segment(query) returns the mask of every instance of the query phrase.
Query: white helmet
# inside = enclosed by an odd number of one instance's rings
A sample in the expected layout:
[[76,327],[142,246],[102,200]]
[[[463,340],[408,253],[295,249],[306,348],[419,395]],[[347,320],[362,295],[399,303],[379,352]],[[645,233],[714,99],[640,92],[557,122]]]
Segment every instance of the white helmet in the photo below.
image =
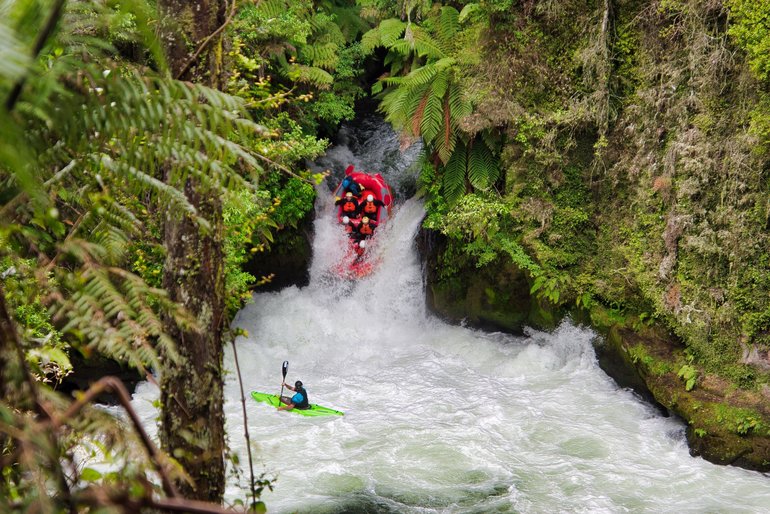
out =
[[359,242],[359,247],[361,248],[365,248],[366,246],[366,242],[367,241],[363,240]]
[[342,221],[346,224],[350,222],[348,221],[350,221],[348,216],[343,216]]
[[373,195],[371,194],[370,193],[367,197],[367,201],[372,202],[374,199]]

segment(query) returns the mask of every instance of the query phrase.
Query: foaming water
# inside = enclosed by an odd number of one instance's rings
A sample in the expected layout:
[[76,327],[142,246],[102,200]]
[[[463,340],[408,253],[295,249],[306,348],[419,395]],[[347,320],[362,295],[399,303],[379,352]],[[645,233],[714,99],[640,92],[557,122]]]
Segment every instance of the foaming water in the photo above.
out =
[[[270,513],[467,513],[512,512],[539,513],[705,512],[760,513],[770,507],[770,479],[763,474],[713,464],[689,456],[681,422],[663,417],[629,391],[618,388],[598,367],[592,345],[595,333],[566,322],[551,334],[532,330],[524,337],[484,332],[446,324],[426,312],[423,274],[413,242],[424,212],[421,202],[412,198],[399,204],[371,250],[380,263],[375,273],[357,282],[343,281],[330,272],[338,260],[345,235],[333,221],[331,202],[321,193],[315,230],[314,256],[309,286],[255,295],[254,301],[240,312],[235,323],[250,334],[236,340],[245,391],[280,392],[282,361],[290,361],[288,381],[303,380],[312,402],[344,411],[345,417],[307,418],[248,401],[248,426],[258,472],[276,480],[274,490],[262,493]],[[225,403],[230,447],[246,462],[239,387],[233,372],[226,381]],[[133,401],[151,427],[155,414],[151,402],[158,392],[144,383]],[[248,476],[230,479],[226,494],[230,501],[248,496]],[[228,369],[234,370],[233,354],[228,346],[225,359]]]

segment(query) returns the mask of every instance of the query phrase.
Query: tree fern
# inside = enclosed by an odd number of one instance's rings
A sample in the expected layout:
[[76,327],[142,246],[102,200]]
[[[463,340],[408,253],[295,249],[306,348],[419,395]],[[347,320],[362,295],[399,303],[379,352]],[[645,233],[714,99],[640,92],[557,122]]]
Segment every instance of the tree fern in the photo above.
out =
[[316,67],[295,64],[288,67],[288,75],[293,81],[311,84],[320,89],[326,89],[330,87],[333,82],[333,76],[323,69]]
[[431,141],[435,139],[441,130],[444,121],[443,112],[442,100],[446,92],[447,84],[444,74],[439,74],[430,86],[430,90],[425,93],[426,100],[419,126],[420,130],[419,132],[426,140]]
[[442,189],[444,196],[449,203],[455,203],[462,195],[466,189],[465,181],[467,162],[467,148],[463,143],[459,143],[455,149],[450,158],[444,167],[443,180],[443,185]]
[[[5,275],[0,288],[0,307],[8,300],[11,310],[1,309],[0,371],[2,392],[0,437],[6,450],[0,496],[0,510],[52,512],[98,510],[107,502],[93,496],[87,505],[81,493],[102,492],[112,508],[122,508],[120,497],[143,503],[151,511],[160,488],[149,485],[169,472],[148,473],[147,456],[112,416],[69,409],[79,403],[23,377],[24,362],[35,364],[29,376],[46,379],[40,360],[59,351],[32,332],[31,322],[13,309],[38,301],[52,338],[70,343],[70,350],[111,356],[140,370],[154,369],[168,375],[180,347],[163,330],[170,318],[180,326],[194,327],[195,320],[166,294],[132,271],[130,244],[156,245],[157,220],[195,219],[194,230],[205,232],[217,226],[206,218],[206,199],[233,199],[236,192],[269,205],[271,198],[254,194],[261,170],[274,164],[252,149],[270,146],[266,128],[247,119],[245,102],[209,88],[167,79],[162,59],[157,57],[146,67],[125,62],[108,43],[113,20],[142,2],[127,0],[119,9],[112,3],[72,0],[49,38],[37,57],[29,49],[41,29],[40,14],[49,8],[45,3],[8,0],[0,6],[0,14],[11,4],[14,16],[0,16],[0,94],[6,102],[0,109],[0,271]],[[73,457],[73,447],[91,439],[108,441],[109,452],[131,464],[110,463],[119,475],[100,481],[96,472],[85,473]],[[302,66],[332,67],[332,44],[341,34],[323,29],[329,18],[302,18],[301,26],[315,31]],[[33,284],[36,296],[6,289],[17,277]],[[265,1],[266,10],[293,6],[297,3]],[[191,201],[186,193],[191,183],[204,202]],[[137,47],[139,55],[152,54],[153,43]],[[253,222],[254,232],[260,233],[270,221]],[[153,20],[142,19],[135,26],[156,25]],[[27,359],[6,358],[26,351]],[[146,12],[146,4],[135,11]]]
[[263,0],[257,4],[257,10],[264,16],[269,19],[272,18],[279,18],[287,12],[290,3],[286,0]]
[[440,13],[436,21],[436,37],[444,49],[450,49],[456,44],[455,39],[460,31],[460,13],[454,8],[450,6],[445,6],[441,8]]
[[[411,136],[421,137],[432,160],[443,168],[442,192],[450,205],[460,198],[469,184],[472,188],[486,190],[499,179],[500,173],[496,156],[497,144],[489,140],[488,134],[468,134],[461,130],[461,120],[471,114],[473,107],[464,90],[460,71],[461,63],[457,60],[462,56],[458,43],[462,34],[463,24],[473,17],[476,7],[466,7],[461,14],[453,6],[442,6],[434,10],[420,23],[404,22],[396,18],[384,20],[375,28],[365,34],[362,43],[364,50],[370,53],[379,46],[389,50],[384,63],[390,66],[390,74],[381,78],[372,91],[381,97],[380,109],[393,126]],[[415,5],[403,7],[408,12],[414,12]]]
[[[106,43],[95,36],[107,23],[88,2],[72,2],[51,45],[43,48],[40,61],[30,63],[26,56],[22,72],[14,65],[20,41],[29,41],[35,33],[20,34],[0,18],[0,33],[14,36],[0,39],[0,91],[4,98],[19,85],[21,94],[3,107],[0,116],[0,196],[3,200],[0,230],[4,238],[0,256],[17,263],[22,257],[38,261],[38,273],[27,272],[26,279],[34,280],[60,333],[80,350],[114,357],[139,369],[160,369],[176,358],[176,344],[163,332],[162,316],[191,327],[193,320],[161,291],[128,271],[126,242],[143,234],[145,213],[137,209],[138,199],[167,203],[170,216],[196,215],[203,230],[207,226],[180,188],[170,186],[194,177],[203,190],[215,196],[230,195],[233,188],[255,187],[246,177],[260,166],[257,157],[244,145],[262,137],[263,128],[243,117],[243,102],[205,87],[171,81],[144,68],[141,75],[125,64],[118,66]],[[26,482],[52,484],[23,502],[33,510],[56,511],[65,487],[82,488],[77,479],[71,484],[47,478],[48,463],[36,469],[31,462],[21,463],[18,476],[6,476],[0,490],[13,482],[23,489]],[[69,451],[59,441],[30,451],[50,454],[54,469]],[[36,30],[36,5],[16,3],[19,18],[25,18],[31,31]],[[0,410],[14,418],[20,404],[0,403]],[[36,344],[22,337],[18,343],[21,350],[40,351]],[[10,506],[11,496],[0,494],[0,511]],[[12,306],[25,304],[26,297],[11,297]],[[50,494],[50,508],[41,507],[42,498]],[[4,381],[3,388],[24,388]],[[3,359],[3,377],[9,363]],[[4,442],[8,433],[2,428]]]
[[493,154],[481,138],[476,138],[473,142],[469,155],[467,166],[468,177],[471,184],[474,188],[484,190],[488,189],[499,178],[499,169],[497,160]]

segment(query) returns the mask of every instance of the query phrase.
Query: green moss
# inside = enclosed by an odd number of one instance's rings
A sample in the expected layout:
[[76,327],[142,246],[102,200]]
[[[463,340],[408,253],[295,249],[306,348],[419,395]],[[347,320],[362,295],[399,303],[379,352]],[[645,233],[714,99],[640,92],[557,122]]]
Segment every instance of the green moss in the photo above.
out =
[[735,407],[724,404],[714,404],[711,409],[711,420],[712,424],[718,424],[725,427],[730,431],[738,435],[743,436],[753,434],[770,436],[770,427],[767,423],[762,421],[763,417],[760,413],[753,409]]
[[631,362],[645,370],[645,372],[656,376],[662,376],[673,372],[673,367],[671,362],[659,359],[652,356],[644,345],[638,344],[628,349],[628,352]]

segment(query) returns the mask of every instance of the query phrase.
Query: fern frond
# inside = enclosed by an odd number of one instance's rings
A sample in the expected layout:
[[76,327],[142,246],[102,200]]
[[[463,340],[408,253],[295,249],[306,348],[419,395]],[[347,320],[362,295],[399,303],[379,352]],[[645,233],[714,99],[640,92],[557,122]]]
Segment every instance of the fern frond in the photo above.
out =
[[378,28],[380,35],[381,44],[387,48],[389,48],[401,38],[407,27],[407,23],[395,18],[382,20]]
[[444,47],[445,48],[451,48],[455,43],[455,39],[460,29],[460,13],[453,7],[449,6],[445,6],[441,8],[438,20],[437,35],[439,40]]
[[377,47],[382,46],[382,41],[380,28],[376,27],[371,29],[363,34],[360,42],[362,51],[362,54],[366,56],[371,55]]
[[444,196],[450,205],[456,203],[465,191],[466,164],[467,158],[466,146],[461,142],[456,147],[450,158],[444,167],[443,183],[442,183]]
[[369,29],[369,25],[364,21],[360,15],[360,7],[343,5],[334,5],[328,10],[335,18],[336,24],[342,32],[346,41],[354,41],[361,34],[365,32]]
[[465,98],[462,89],[454,82],[448,86],[447,103],[448,108],[451,113],[451,119],[455,122],[471,114],[472,110],[472,105]]
[[452,155],[455,148],[457,138],[456,129],[451,114],[451,110],[449,104],[449,97],[447,94],[444,99],[443,110],[443,134],[440,134],[436,141],[436,149],[439,157],[443,163],[447,163]]
[[471,148],[468,158],[468,177],[471,184],[474,188],[485,190],[489,188],[495,182],[499,176],[499,169],[497,161],[492,153],[481,139],[477,138]]
[[339,60],[339,53],[340,47],[335,43],[329,42],[321,44],[310,44],[303,46],[300,52],[301,58],[315,67],[322,68],[331,71],[335,69]]
[[443,99],[446,89],[446,82],[444,74],[438,74],[431,85],[420,124],[420,132],[424,140],[430,142],[434,141],[440,132],[443,122],[443,113],[442,111]]
[[159,195],[166,201],[172,204],[177,211],[181,210],[194,219],[205,229],[211,229],[208,221],[198,216],[197,209],[189,202],[184,194],[177,189],[127,164],[114,160],[109,156],[103,155],[100,160],[102,166],[108,170],[125,179],[138,182],[145,185]]
[[0,76],[3,82],[10,84],[15,82],[21,78],[30,63],[30,60],[25,48],[17,38],[15,32],[10,26],[6,24],[6,18],[0,21]]
[[288,75],[291,80],[311,84],[321,89],[328,89],[333,82],[333,76],[326,71],[320,68],[298,64],[289,65],[288,71]]
[[429,32],[419,27],[414,27],[412,31],[412,46],[414,50],[420,57],[424,57],[430,60],[443,58],[447,56],[447,51],[450,46],[443,43],[442,41],[434,39]]
[[412,113],[411,128],[411,134],[416,135],[421,133],[421,127],[423,119],[423,115],[425,110],[426,105],[430,97],[430,89],[428,88],[423,94],[419,101],[413,114]]
[[418,68],[405,77],[402,83],[402,87],[410,89],[426,85],[435,77],[439,70],[436,64],[428,64]]
[[289,5],[287,0],[263,0],[257,4],[257,11],[266,18],[279,18],[289,9]]

